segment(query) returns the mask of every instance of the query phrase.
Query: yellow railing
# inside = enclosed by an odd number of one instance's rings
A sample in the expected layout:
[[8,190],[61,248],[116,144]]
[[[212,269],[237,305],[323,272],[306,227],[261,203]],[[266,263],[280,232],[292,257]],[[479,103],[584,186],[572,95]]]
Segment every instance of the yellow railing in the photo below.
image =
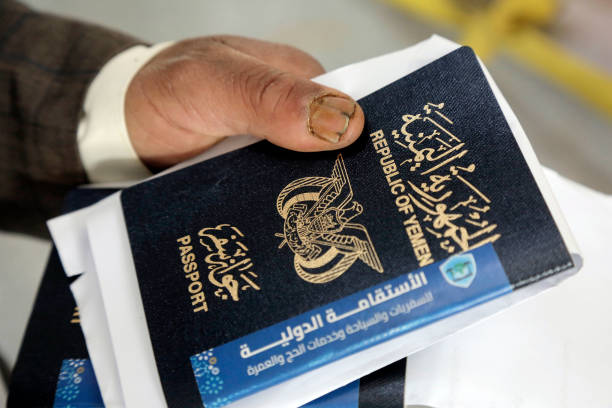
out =
[[481,58],[486,60],[502,50],[507,52],[540,74],[612,118],[612,78],[601,69],[573,55],[548,36],[542,28],[551,22],[557,14],[559,6],[557,0],[490,0],[485,7],[468,9],[465,5],[471,3],[452,0],[384,0],[410,13],[430,21],[458,31],[461,44],[470,45]]

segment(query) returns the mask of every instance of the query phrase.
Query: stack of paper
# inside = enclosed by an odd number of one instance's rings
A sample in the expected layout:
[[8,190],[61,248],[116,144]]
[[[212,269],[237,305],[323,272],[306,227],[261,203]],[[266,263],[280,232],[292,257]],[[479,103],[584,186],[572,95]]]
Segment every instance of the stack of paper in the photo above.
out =
[[236,138],[212,149],[194,162],[114,194],[92,206],[52,220],[49,225],[67,276],[79,278],[71,284],[90,356],[106,406],[236,407],[245,406],[298,407],[425,347],[451,333],[559,282],[580,268],[580,256],[520,124],[485,69],[470,50],[435,36],[408,49],[340,69],[317,79],[358,99],[366,115],[365,131],[356,143],[342,151],[305,154],[287,151],[249,137]]

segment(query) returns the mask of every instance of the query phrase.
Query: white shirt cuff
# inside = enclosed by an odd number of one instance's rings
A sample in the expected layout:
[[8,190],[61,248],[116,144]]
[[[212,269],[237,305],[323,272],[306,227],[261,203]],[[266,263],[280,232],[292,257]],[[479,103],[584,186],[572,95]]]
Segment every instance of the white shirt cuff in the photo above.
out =
[[167,42],[149,46],[140,45],[132,47],[115,56],[106,63],[90,85],[85,98],[83,107],[84,115],[79,121],[77,133],[78,150],[86,173],[90,181],[94,183],[118,181],[126,181],[139,180],[147,177],[152,174],[139,159],[131,143],[125,122],[124,107],[124,102],[127,89],[133,77],[153,56],[162,50],[174,44],[174,42]]

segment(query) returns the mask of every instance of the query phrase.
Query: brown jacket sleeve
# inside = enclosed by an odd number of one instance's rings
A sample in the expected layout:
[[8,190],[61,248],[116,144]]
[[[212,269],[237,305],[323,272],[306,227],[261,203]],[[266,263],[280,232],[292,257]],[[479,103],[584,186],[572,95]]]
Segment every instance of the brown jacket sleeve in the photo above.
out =
[[135,39],[99,27],[37,12],[11,0],[0,0],[0,229],[47,236],[44,220],[58,214],[65,193],[74,186],[87,182],[76,144],[76,130],[86,89],[98,71],[112,56],[137,43]]

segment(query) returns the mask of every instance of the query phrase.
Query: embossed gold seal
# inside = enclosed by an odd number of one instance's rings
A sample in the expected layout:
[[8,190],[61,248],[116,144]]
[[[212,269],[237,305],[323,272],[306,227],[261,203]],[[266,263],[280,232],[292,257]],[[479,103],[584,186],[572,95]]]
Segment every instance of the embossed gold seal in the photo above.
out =
[[282,239],[279,249],[286,244],[294,254],[294,267],[299,277],[311,283],[325,283],[334,280],[350,268],[358,258],[380,274],[384,271],[367,230],[363,225],[351,221],[364,211],[362,205],[353,199],[353,192],[342,157],[338,155],[330,177],[306,177],[295,180],[283,188],[276,200],[277,210],[284,220],[283,233],[274,234]]

